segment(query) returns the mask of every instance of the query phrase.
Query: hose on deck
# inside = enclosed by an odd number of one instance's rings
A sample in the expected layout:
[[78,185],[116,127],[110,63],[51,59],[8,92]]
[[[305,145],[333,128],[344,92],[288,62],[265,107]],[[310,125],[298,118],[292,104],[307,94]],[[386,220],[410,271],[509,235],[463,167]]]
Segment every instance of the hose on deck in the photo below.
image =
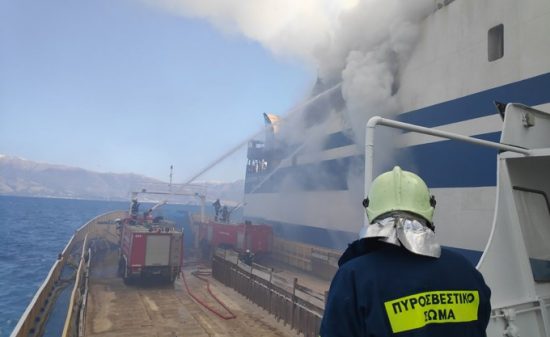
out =
[[185,275],[182,270],[180,273],[184,282],[185,287],[189,295],[198,303],[222,319],[227,320],[236,318],[236,315],[212,292],[210,288],[210,284],[209,280],[204,278],[203,276],[210,276],[212,272],[198,271],[192,272],[192,275],[196,277],[200,280],[206,283],[206,287],[208,292],[214,300],[224,308],[230,315],[225,315],[219,312],[215,309],[211,307],[192,293],[189,288],[186,280]]

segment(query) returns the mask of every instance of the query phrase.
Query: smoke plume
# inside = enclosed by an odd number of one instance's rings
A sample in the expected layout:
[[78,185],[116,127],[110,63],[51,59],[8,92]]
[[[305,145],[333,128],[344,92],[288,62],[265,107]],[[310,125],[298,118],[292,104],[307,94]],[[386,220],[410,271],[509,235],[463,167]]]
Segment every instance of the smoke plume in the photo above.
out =
[[256,41],[278,56],[298,59],[317,67],[321,90],[342,81],[341,95],[345,102],[345,108],[338,112],[345,114],[345,119],[354,132],[358,144],[362,144],[365,122],[371,115],[386,115],[396,112],[399,108],[394,96],[398,88],[399,71],[414,47],[419,22],[436,7],[433,0],[404,1],[400,0],[261,0],[247,1],[235,0],[141,0],[155,6],[160,6],[174,14],[205,19],[228,34],[239,34]]
[[[367,120],[374,115],[390,116],[400,111],[398,99],[400,73],[409,58],[417,40],[420,22],[436,8],[435,0],[299,0],[255,0],[251,1],[231,0],[142,0],[178,15],[205,19],[228,34],[240,34],[259,43],[279,57],[297,59],[316,67],[318,77],[311,96],[316,95],[340,83],[340,87],[302,110],[299,116],[288,116],[282,128],[282,139],[300,144],[308,154],[323,152],[323,137],[329,128],[336,131],[334,124],[340,124],[340,129],[349,130],[360,151],[364,143],[364,131]],[[356,163],[348,172],[349,190],[355,194],[362,194],[362,163]],[[360,223],[362,216],[351,219],[340,219],[342,223]],[[355,206],[355,200],[345,200],[354,204],[349,210],[362,209]],[[316,225],[330,225],[319,223],[323,218],[321,213]],[[301,209],[307,212],[307,204]],[[318,180],[327,180],[325,175]],[[315,172],[306,172],[309,176]]]

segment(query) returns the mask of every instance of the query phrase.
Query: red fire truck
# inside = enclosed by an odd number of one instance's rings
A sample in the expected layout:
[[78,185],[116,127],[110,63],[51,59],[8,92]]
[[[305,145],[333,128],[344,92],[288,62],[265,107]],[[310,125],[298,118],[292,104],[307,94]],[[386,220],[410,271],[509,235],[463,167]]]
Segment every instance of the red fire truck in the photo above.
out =
[[119,271],[125,282],[134,279],[153,278],[172,283],[176,278],[180,272],[182,266],[183,250],[183,232],[177,230],[166,221],[161,222],[157,224],[151,223],[130,224],[128,221],[123,221],[120,226],[120,248]]
[[232,223],[222,223],[214,221],[202,222],[199,221],[194,223],[198,229],[198,243],[201,245],[208,244],[211,248],[219,247],[233,249],[243,254],[247,250],[258,256],[264,255],[271,252],[273,236],[272,228],[267,225],[263,225],[253,224],[247,221],[243,223],[236,224]]

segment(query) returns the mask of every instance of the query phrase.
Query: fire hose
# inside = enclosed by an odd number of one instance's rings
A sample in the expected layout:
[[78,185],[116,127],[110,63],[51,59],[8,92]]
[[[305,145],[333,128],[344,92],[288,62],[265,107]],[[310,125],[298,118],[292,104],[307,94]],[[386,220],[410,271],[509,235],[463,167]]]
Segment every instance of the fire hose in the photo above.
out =
[[206,283],[206,288],[208,292],[214,300],[224,308],[230,315],[225,315],[219,312],[215,309],[210,306],[191,292],[189,288],[186,280],[185,275],[182,270],[180,273],[184,282],[185,287],[189,295],[198,303],[216,315],[225,320],[233,319],[237,317],[210,289],[210,281],[202,276],[210,276],[212,272],[198,271],[192,272],[192,275],[196,277],[200,280]]

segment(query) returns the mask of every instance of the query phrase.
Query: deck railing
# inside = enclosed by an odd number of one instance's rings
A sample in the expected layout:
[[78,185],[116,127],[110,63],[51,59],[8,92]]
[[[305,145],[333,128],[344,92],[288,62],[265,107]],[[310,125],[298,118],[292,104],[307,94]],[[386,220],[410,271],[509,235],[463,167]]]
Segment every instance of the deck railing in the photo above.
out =
[[[67,311],[67,315],[63,331],[62,337],[68,337],[83,336],[85,332],[85,328],[84,324],[87,299],[87,282],[90,263],[92,257],[88,242],[94,237],[101,237],[113,241],[112,234],[106,226],[96,226],[99,224],[111,223],[113,219],[117,217],[122,218],[126,212],[117,211],[101,215],[95,218],[84,226],[79,229],[79,234],[84,237],[82,247],[82,251],[71,297]],[[81,322],[80,318],[84,319]]]
[[234,289],[273,315],[279,320],[281,320],[306,337],[315,337],[319,335],[319,329],[325,301],[326,293],[322,294],[299,284],[297,277],[291,282],[273,272],[273,269],[255,264],[250,266],[240,261],[234,252],[226,250],[217,250],[213,258],[212,269],[212,276],[222,283]]
[[[69,261],[74,250],[77,245],[82,243],[86,235],[90,230],[91,224],[98,223],[123,216],[126,212],[120,211],[103,214],[91,220],[77,230],[75,232],[51,268],[46,278],[27,307],[10,336],[13,337],[39,336],[55,300],[56,289],[59,287],[61,282],[60,277],[63,269]],[[69,307],[75,304],[71,301]]]
[[78,331],[77,326],[78,326],[76,316],[80,309],[80,306],[76,304],[82,301],[82,295],[81,291],[83,276],[87,271],[86,269],[87,263],[91,257],[91,256],[84,257],[87,250],[88,242],[88,237],[89,233],[86,233],[82,247],[82,252],[74,283],[74,286],[69,303],[67,314],[63,331],[62,337],[76,336]]

